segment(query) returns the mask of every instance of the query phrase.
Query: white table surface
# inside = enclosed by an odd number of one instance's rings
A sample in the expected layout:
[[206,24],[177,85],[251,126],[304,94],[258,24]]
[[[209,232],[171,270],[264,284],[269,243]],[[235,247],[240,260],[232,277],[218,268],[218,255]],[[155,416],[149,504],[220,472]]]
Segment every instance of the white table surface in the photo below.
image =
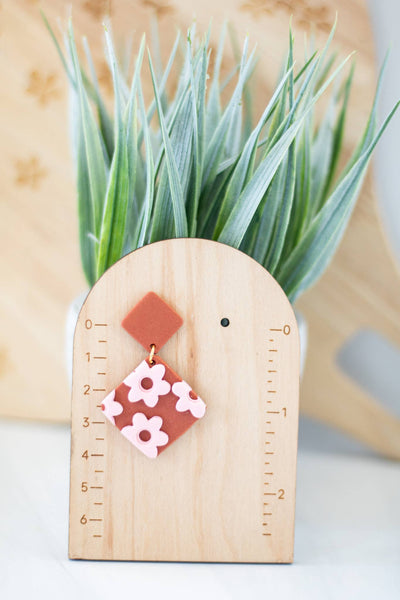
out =
[[138,598],[187,599],[259,599],[274,594],[280,600],[373,599],[392,600],[400,598],[400,464],[379,459],[317,425],[303,421],[301,427],[298,473],[295,549],[295,563],[291,565],[232,565],[71,561],[67,557],[69,444],[69,427],[7,421],[0,421],[0,598],[7,600],[55,598],[59,600]]

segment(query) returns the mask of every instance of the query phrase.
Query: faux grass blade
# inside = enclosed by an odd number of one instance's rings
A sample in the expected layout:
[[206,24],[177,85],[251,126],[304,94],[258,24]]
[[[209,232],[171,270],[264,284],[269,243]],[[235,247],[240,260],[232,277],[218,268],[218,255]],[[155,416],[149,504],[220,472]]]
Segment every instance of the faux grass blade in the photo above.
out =
[[155,171],[153,153],[148,124],[146,114],[144,101],[140,81],[138,83],[138,90],[144,138],[146,150],[146,187],[145,196],[141,212],[141,217],[138,223],[135,239],[136,243],[134,247],[141,247],[146,243],[150,224],[153,207],[155,180]]
[[[76,115],[75,133],[76,149],[76,183],[78,207],[79,234],[81,258],[83,270],[87,281],[90,286],[94,285],[96,278],[96,243],[92,236],[94,231],[94,222],[92,206],[88,199],[90,196],[90,186],[87,161],[86,159],[85,144],[83,133],[83,126],[80,119],[80,114],[77,106]],[[75,91],[71,89],[71,95],[76,95]]]
[[257,144],[261,131],[279,100],[285,87],[286,82],[290,75],[291,68],[283,77],[278,85],[254,130],[253,130],[242,151],[229,183],[219,214],[218,220],[214,236],[217,239],[222,230],[227,219],[239,197],[245,183],[248,170],[257,149]]
[[107,151],[108,159],[111,160],[114,149],[113,123],[100,93],[98,81],[89,45],[86,38],[84,38],[83,43],[92,80],[92,85],[94,92],[94,96],[97,108],[100,129],[105,147]]
[[168,134],[160,99],[150,54],[149,55],[149,63],[153,86],[160,125],[165,152],[165,160],[167,166],[173,213],[174,215],[175,237],[187,237],[188,233],[187,220],[186,215],[184,198],[178,170]]
[[112,71],[115,100],[115,149],[111,165],[104,207],[101,230],[97,266],[97,276],[100,277],[104,271],[121,257],[125,238],[125,229],[128,210],[129,180],[129,171],[127,145],[123,119],[122,97],[118,71],[112,43],[107,29],[105,33]]
[[85,150],[90,191],[90,198],[92,205],[94,228],[94,236],[99,239],[101,225],[104,201],[107,185],[107,176],[101,140],[97,124],[93,115],[86,92],[83,85],[73,32],[72,25],[70,22],[69,29],[69,47],[72,59],[74,71],[74,75],[77,86],[81,119],[85,144]]
[[277,142],[257,168],[253,177],[243,191],[232,211],[221,233],[218,237],[218,241],[225,243],[234,247],[239,248],[240,244],[249,225],[268,187],[280,164],[287,152],[294,138],[302,125],[302,119],[298,119]]

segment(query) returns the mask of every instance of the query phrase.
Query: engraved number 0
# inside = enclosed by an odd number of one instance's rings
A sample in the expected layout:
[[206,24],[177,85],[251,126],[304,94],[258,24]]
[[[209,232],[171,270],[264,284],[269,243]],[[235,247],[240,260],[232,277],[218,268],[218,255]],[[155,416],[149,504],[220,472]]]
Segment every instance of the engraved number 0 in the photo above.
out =
[[86,329],[90,329],[92,328],[93,324],[91,320],[92,319],[86,319],[85,324]]
[[284,335],[289,335],[291,330],[289,325],[285,324],[287,325],[284,325],[283,330]]

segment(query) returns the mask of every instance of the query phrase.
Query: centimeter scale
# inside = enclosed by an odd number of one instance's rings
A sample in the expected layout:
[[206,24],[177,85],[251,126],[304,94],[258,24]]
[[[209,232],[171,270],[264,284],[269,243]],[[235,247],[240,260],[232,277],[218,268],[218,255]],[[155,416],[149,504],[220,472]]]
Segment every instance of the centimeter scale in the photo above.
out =
[[[299,342],[296,320],[288,299],[273,277],[255,261],[239,251],[217,242],[194,239],[174,239],[149,245],[127,255],[107,271],[91,290],[80,313],[75,332],[72,407],[69,556],[77,559],[242,562],[292,562],[293,554],[299,377]],[[121,326],[121,320],[148,291],[154,291],[183,317],[184,325],[166,344],[161,357],[191,384],[207,405],[207,414],[155,459],[149,459],[128,442],[106,419],[101,409],[102,401],[146,355],[142,348]]]

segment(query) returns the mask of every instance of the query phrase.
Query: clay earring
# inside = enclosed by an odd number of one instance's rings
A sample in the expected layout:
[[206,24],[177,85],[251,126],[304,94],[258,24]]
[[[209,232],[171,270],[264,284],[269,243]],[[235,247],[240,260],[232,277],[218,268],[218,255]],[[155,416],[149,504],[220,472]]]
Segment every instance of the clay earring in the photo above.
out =
[[102,410],[109,421],[118,428],[131,443],[148,457],[155,458],[205,414],[206,405],[193,391],[188,383],[182,380],[157,354],[165,343],[176,333],[183,323],[181,317],[157,295],[153,292],[149,292],[135,306],[122,321],[122,327],[148,351],[148,356],[130,373],[124,378],[123,382],[108,394],[102,403]]

